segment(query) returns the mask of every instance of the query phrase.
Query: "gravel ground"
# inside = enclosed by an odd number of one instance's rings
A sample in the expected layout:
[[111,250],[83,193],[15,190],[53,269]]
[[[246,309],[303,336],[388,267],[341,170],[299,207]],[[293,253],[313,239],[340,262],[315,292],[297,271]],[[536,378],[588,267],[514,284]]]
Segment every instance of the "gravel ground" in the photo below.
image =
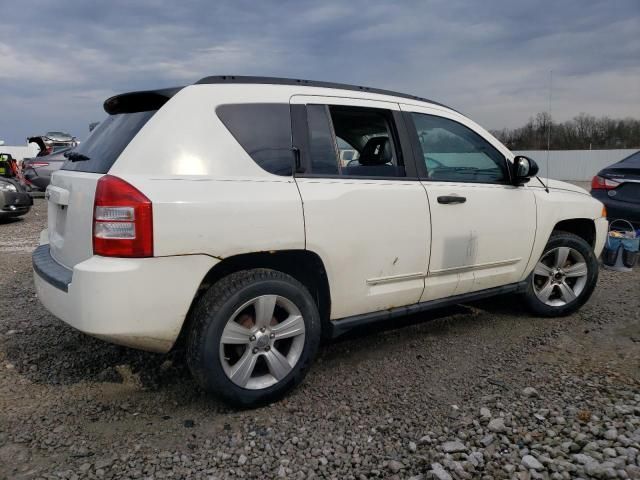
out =
[[316,363],[303,384],[279,404],[248,411],[231,410],[199,390],[189,377],[181,350],[162,356],[118,347],[82,335],[49,315],[34,297],[29,256],[46,221],[45,201],[37,199],[35,208],[24,220],[0,224],[0,478],[174,478],[214,479],[235,478],[436,479],[497,478],[640,478],[640,268],[626,274],[602,271],[595,295],[581,311],[565,319],[539,319],[529,316],[514,298],[504,297],[394,322],[398,328],[361,331],[322,347]]

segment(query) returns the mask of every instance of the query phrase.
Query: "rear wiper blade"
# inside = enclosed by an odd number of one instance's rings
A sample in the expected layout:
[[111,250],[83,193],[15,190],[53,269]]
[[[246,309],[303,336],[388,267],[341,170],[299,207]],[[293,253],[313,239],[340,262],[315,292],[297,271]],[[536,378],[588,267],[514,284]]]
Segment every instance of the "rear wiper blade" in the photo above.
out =
[[81,153],[80,153],[72,151],[64,153],[64,156],[70,160],[71,162],[82,161],[90,160],[90,157],[87,156]]

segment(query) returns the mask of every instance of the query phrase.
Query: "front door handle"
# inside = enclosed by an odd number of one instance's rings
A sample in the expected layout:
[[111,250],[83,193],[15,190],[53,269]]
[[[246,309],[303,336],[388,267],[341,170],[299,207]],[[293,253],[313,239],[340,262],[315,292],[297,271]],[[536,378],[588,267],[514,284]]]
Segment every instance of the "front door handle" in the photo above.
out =
[[438,203],[443,204],[456,204],[465,203],[466,201],[466,197],[459,196],[455,195],[449,195],[447,196],[438,196],[437,199]]

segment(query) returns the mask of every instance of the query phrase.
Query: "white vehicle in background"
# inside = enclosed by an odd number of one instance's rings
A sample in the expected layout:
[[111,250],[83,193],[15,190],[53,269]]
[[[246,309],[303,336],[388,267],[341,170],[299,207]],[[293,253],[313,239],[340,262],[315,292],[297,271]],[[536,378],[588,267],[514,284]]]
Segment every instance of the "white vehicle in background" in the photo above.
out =
[[[567,315],[582,306],[593,292],[598,274],[598,257],[605,242],[607,223],[602,205],[578,187],[555,181],[528,181],[538,170],[533,160],[515,156],[484,129],[454,110],[429,100],[393,92],[321,82],[251,77],[207,77],[187,87],[128,93],[109,98],[103,106],[109,115],[69,157],[48,186],[49,224],[33,257],[37,295],[50,312],[79,330],[108,341],[157,352],[168,352],[181,334],[186,338],[188,363],[197,382],[234,405],[250,406],[278,399],[304,378],[323,336],[337,336],[351,328],[447,305],[499,294],[519,294],[534,313],[547,316]],[[346,165],[340,147],[358,152]]]

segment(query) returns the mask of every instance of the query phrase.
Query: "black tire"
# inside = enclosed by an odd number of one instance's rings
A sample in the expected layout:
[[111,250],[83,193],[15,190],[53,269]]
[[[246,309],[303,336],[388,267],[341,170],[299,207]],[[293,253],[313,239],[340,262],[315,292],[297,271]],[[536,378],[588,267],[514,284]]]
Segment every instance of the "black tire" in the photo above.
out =
[[[317,351],[321,336],[321,322],[317,306],[305,286],[289,275],[271,269],[254,269],[234,273],[218,281],[205,292],[199,300],[192,313],[192,322],[187,342],[187,363],[196,381],[207,391],[219,396],[230,406],[245,408],[260,406],[278,400],[303,380]],[[248,301],[262,295],[279,295],[293,302],[303,316],[305,331],[305,336],[301,354],[296,364],[286,377],[269,387],[257,390],[243,388],[232,382],[225,372],[219,356],[221,335],[228,321],[236,310]]]
[[525,302],[531,311],[537,315],[547,317],[557,317],[569,315],[577,310],[588,301],[596,285],[599,271],[599,266],[598,261],[591,247],[583,238],[571,233],[560,231],[554,231],[551,236],[545,248],[541,258],[548,252],[559,247],[569,247],[579,252],[583,257],[587,266],[587,271],[586,282],[583,289],[577,297],[572,301],[561,306],[552,306],[548,305],[539,299],[534,290],[533,271],[526,280],[527,283],[526,290],[523,296]]

